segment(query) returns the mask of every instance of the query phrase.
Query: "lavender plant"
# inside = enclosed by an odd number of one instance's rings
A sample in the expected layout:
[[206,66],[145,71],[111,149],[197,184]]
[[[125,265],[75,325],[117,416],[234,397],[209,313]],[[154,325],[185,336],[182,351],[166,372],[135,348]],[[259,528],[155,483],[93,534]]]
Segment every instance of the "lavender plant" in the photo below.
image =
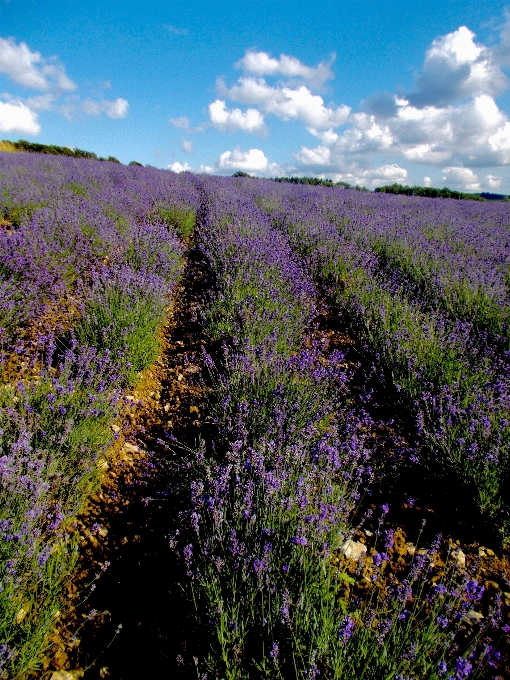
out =
[[[0,392],[0,496],[0,548],[2,555],[0,578],[1,677],[23,678],[39,671],[53,629],[66,601],[64,594],[79,555],[73,521],[98,483],[112,437],[110,426],[119,413],[118,402],[122,386],[136,382],[137,373],[155,359],[159,349],[158,332],[171,291],[180,272],[183,248],[172,227],[154,220],[155,206],[187,206],[188,213],[195,211],[193,185],[168,172],[154,181],[155,173],[147,169],[105,168],[99,163],[33,157],[1,155],[0,191],[4,201],[5,229],[0,232],[0,267],[4,297],[0,311],[3,347]],[[22,372],[12,380],[13,366],[19,366]],[[45,328],[53,326],[53,332],[44,337]]]
[[[344,568],[335,570],[333,558],[353,534],[349,519],[359,496],[371,478],[370,451],[365,438],[371,424],[367,415],[351,413],[347,395],[348,379],[341,356],[324,354],[319,345],[311,351],[299,349],[312,322],[314,287],[300,268],[296,270],[285,240],[275,237],[269,254],[265,233],[270,227],[265,219],[251,220],[257,209],[235,211],[236,197],[223,180],[204,181],[205,191],[214,189],[211,214],[198,224],[198,242],[221,278],[203,314],[209,333],[225,343],[215,362],[206,353],[203,358],[210,371],[209,409],[217,429],[183,464],[178,479],[189,490],[190,508],[182,517],[173,543],[180,550],[202,629],[212,651],[202,662],[203,677],[230,678],[267,677],[325,678],[442,677],[449,672],[461,677],[484,665],[487,653],[478,636],[465,641],[459,621],[481,592],[473,582],[457,585],[453,566],[431,595],[426,595],[429,566],[428,557],[418,557],[406,580],[393,582],[393,590],[384,599],[378,596],[377,581],[388,558],[384,551],[373,553],[372,587],[364,600],[343,598],[341,584],[358,582]],[[240,300],[238,318],[228,296],[238,290],[263,291],[270,281],[272,297],[254,292]],[[299,326],[291,321],[304,289],[311,300]],[[280,299],[286,303],[287,316],[266,316],[265,310]],[[298,276],[304,282],[289,289],[288,282]],[[236,276],[237,270],[245,274],[241,284]],[[391,550],[389,532],[384,550]]]
[[263,183],[244,183],[244,188],[272,216],[273,225],[287,235],[294,250],[302,256],[315,280],[330,295],[348,327],[359,338],[368,357],[382,368],[380,372],[393,386],[394,399],[410,406],[425,444],[421,452],[427,464],[452,470],[472,489],[481,511],[497,516],[504,533],[509,504],[507,488],[509,453],[507,357],[504,353],[508,297],[504,278],[509,252],[496,248],[498,237],[508,244],[509,221],[505,206],[478,206],[474,211],[462,202],[457,206],[416,198],[380,200],[379,194],[371,196],[347,191],[333,193],[321,188],[277,186],[268,193]]

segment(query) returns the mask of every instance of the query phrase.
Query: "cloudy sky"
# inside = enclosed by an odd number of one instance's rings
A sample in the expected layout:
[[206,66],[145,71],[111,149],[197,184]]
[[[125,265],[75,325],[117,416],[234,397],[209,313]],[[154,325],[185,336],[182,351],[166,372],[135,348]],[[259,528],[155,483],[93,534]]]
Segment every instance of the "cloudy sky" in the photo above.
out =
[[0,139],[24,139],[87,149],[103,156],[114,155],[124,163],[134,160],[161,168],[230,174],[240,169],[256,175],[316,175],[370,187],[395,182],[510,193],[510,5],[498,0],[320,0],[191,0],[181,1],[99,0],[0,0]]

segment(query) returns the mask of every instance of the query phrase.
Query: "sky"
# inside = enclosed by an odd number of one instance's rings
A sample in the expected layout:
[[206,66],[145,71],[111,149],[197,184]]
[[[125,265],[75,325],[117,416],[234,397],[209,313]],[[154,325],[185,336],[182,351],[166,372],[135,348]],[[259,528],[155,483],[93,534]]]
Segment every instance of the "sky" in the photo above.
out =
[[0,138],[67,146],[170,170],[230,175],[239,170],[258,176],[317,176],[373,188],[394,182],[510,194],[510,4],[496,0],[292,0],[148,0],[0,0]]

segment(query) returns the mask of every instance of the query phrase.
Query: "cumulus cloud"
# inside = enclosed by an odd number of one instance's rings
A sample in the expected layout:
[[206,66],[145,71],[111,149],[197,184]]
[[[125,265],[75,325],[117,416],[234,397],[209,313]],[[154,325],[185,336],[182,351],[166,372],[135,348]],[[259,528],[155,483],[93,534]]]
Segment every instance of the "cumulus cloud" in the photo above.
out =
[[443,174],[444,172],[443,180],[447,182],[449,186],[463,190],[470,191],[478,191],[481,187],[478,176],[470,169],[465,167],[443,167]]
[[[376,92],[363,101],[359,110],[352,112],[349,106],[326,101],[318,91],[331,78],[334,57],[314,67],[304,64],[296,57],[284,54],[274,58],[269,52],[250,50],[234,65],[243,72],[234,84],[227,84],[223,77],[217,80],[218,98],[209,105],[209,121],[193,131],[187,118],[170,119],[171,124],[190,133],[212,126],[220,130],[232,130],[264,134],[271,115],[285,121],[301,121],[316,140],[315,145],[303,145],[294,155],[296,162],[293,172],[330,176],[340,180],[372,186],[386,182],[407,182],[408,174],[402,163],[429,165],[442,170],[446,181],[465,190],[478,190],[482,187],[499,188],[502,179],[496,174],[476,175],[476,168],[492,169],[510,165],[510,117],[498,107],[496,99],[510,84],[502,68],[510,64],[510,9],[502,27],[499,45],[486,46],[477,41],[474,33],[466,26],[434,39],[427,49],[413,89],[406,93]],[[275,167],[260,149],[225,151],[212,166],[202,166],[203,172],[235,170],[267,174]],[[434,173],[427,170],[423,183],[432,185]],[[231,101],[244,105],[248,109],[234,108]]]
[[489,188],[492,189],[498,189],[501,187],[503,179],[501,176],[497,176],[490,174],[489,174],[485,176],[485,180],[484,184]]
[[104,113],[109,117],[114,119],[123,118],[127,116],[129,105],[128,101],[122,98],[118,98],[113,101],[106,100],[96,101],[88,99],[81,102],[80,107],[82,111],[91,116],[99,116]]
[[181,143],[182,148],[185,152],[190,154],[193,153],[193,142],[190,140],[182,140],[182,145]]
[[[37,119],[37,113],[54,109],[71,120],[79,110],[89,115],[96,116],[104,114],[113,119],[123,118],[127,116],[129,104],[125,99],[121,98],[111,101],[105,99],[98,101],[91,99],[82,100],[78,95],[69,94],[77,89],[77,85],[68,77],[63,66],[56,57],[44,58],[39,52],[31,50],[24,42],[17,43],[13,38],[0,38],[0,74],[5,74],[14,82],[25,88],[42,92],[28,97],[13,97],[7,93],[3,94],[2,110],[4,130],[10,129],[30,134],[37,134],[41,129]],[[104,86],[111,86],[107,81]]]
[[315,149],[302,149],[300,153],[310,158],[314,154],[326,155],[324,148],[329,149],[330,162],[334,162],[334,157],[350,155],[353,159],[383,153],[396,155],[410,162],[436,165],[463,166],[502,166],[510,163],[510,120],[498,107],[494,99],[488,95],[478,95],[457,105],[417,107],[401,97],[394,97],[395,113],[389,117],[380,117],[373,113],[359,112],[352,114],[349,119],[350,125],[341,135],[330,129],[321,131],[311,128],[310,132],[320,140],[321,144]]
[[277,59],[262,51],[253,51],[249,50],[242,59],[237,62],[235,66],[245,72],[258,76],[270,76],[281,75],[290,78],[299,78],[315,87],[319,87],[324,82],[333,78],[331,66],[335,58],[334,53],[327,62],[321,62],[316,68],[307,66],[295,57],[283,54]]
[[218,99],[209,105],[209,117],[212,124],[215,128],[221,131],[235,131],[239,130],[249,133],[254,133],[265,134],[267,130],[264,122],[264,118],[258,109],[248,108],[244,113],[240,108],[227,109],[225,101]]
[[178,173],[191,170],[191,166],[186,162],[185,161],[183,165],[179,162],[175,162],[172,164],[167,166],[167,168],[174,172]]
[[508,80],[501,70],[491,49],[474,42],[475,34],[463,25],[458,30],[434,40],[426,55],[422,72],[417,81],[418,89],[407,96],[412,106],[420,107],[433,105],[445,106],[461,98],[484,94],[495,96],[508,88]]
[[23,42],[18,44],[11,38],[0,38],[0,72],[5,74],[18,84],[26,88],[45,91],[46,90],[55,89],[61,92],[67,92],[75,90],[77,86],[66,74],[64,68],[56,58],[44,59],[39,52],[34,52]]
[[[494,97],[510,85],[501,68],[503,61],[501,46],[506,42],[510,64],[510,12],[502,33],[501,45],[489,48],[476,42],[474,33],[464,27],[434,40],[426,54],[421,74],[417,78],[417,88],[409,94],[399,95],[379,91],[362,102],[362,110],[348,116],[348,127],[340,133],[334,130],[333,125],[328,128],[310,125],[309,130],[319,141],[319,145],[313,148],[303,146],[295,156],[304,168],[330,172],[343,171],[350,161],[364,167],[375,155],[400,158],[408,162],[434,165],[442,168],[448,182],[466,190],[478,190],[482,183],[473,170],[460,173],[458,168],[506,166],[510,164],[510,119],[497,105]],[[490,186],[492,181],[487,174],[483,186]]]
[[269,162],[263,151],[259,149],[250,149],[244,152],[238,147],[232,151],[229,150],[222,153],[216,163],[218,170],[239,170],[247,172],[266,172],[269,168]]
[[22,103],[6,103],[0,102],[0,132],[14,132],[31,135],[37,135],[41,129],[37,119],[37,114],[32,111]]
[[408,183],[408,170],[396,163],[388,163],[374,168],[365,158],[357,159],[348,154],[339,153],[328,147],[320,146],[313,149],[302,147],[299,152],[294,155],[298,162],[300,171],[330,178],[336,181],[343,181],[356,185],[362,185],[373,188],[382,185],[392,183]]
[[241,77],[236,85],[228,89],[222,80],[218,80],[218,85],[220,92],[233,101],[259,106],[266,114],[272,114],[285,120],[294,119],[300,120],[310,127],[318,129],[323,128],[338,127],[347,122],[351,108],[345,105],[337,106],[325,106],[323,98],[319,95],[314,95],[309,88],[303,85],[297,87],[283,86],[271,86],[263,78]]

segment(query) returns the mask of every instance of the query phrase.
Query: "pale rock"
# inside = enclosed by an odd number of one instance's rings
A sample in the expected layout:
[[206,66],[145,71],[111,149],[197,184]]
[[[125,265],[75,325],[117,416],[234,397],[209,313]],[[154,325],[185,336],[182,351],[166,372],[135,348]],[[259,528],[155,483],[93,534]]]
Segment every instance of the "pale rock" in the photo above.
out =
[[136,445],[131,443],[132,442],[125,442],[122,448],[125,451],[129,453],[135,454],[136,453],[140,453],[141,449],[137,446]]
[[363,543],[349,539],[341,546],[341,552],[349,559],[359,561],[361,557],[365,556],[367,552],[367,547]]
[[462,621],[468,623],[473,624],[479,622],[484,619],[484,617],[480,612],[476,612],[476,611],[471,609],[466,612],[466,614],[462,617]]
[[456,547],[452,552],[452,557],[455,563],[458,568],[464,569],[466,565],[466,556],[464,552],[459,548],[461,547]]

